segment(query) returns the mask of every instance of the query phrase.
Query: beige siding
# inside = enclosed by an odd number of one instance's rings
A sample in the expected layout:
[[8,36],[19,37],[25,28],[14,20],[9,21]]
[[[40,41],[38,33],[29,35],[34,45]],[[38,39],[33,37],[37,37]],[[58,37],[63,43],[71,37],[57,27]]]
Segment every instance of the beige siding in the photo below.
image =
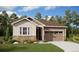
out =
[[[31,23],[28,21],[24,20],[18,23],[13,25],[13,36],[32,36],[36,36],[36,25],[32,23]],[[29,35],[21,35],[23,34],[20,35],[20,27],[29,27]]]

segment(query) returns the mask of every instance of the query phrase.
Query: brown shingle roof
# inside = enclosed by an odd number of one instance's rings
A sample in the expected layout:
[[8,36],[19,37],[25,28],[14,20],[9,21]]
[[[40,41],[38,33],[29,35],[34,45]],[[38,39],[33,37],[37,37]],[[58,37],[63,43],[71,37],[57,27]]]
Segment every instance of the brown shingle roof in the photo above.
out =
[[[62,22],[61,24],[56,21],[52,20],[54,21],[49,21],[42,19],[37,21],[40,21],[38,22],[34,20],[32,21],[38,24],[39,25],[41,25],[39,22],[43,23],[45,26],[64,26],[64,24]],[[16,21],[21,19],[14,19],[10,21],[12,22],[11,23]]]
[[39,23],[35,20],[32,21],[39,25],[42,25]]
[[51,21],[41,20],[37,20],[39,21],[47,26],[64,26],[64,24],[62,22],[61,24],[56,21]]

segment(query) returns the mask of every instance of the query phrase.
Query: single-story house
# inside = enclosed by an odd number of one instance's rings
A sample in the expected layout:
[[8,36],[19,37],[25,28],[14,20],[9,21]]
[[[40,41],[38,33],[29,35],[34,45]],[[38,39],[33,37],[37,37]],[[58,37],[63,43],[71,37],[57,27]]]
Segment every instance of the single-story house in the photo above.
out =
[[57,23],[59,22],[53,21],[40,20],[36,20],[30,17],[25,17],[27,18],[23,18],[16,21],[12,22],[13,30],[13,39],[22,41],[25,40],[29,39],[30,41],[30,39],[33,40],[41,41],[42,40],[55,41],[64,41],[66,38],[66,26],[65,26],[62,24]]

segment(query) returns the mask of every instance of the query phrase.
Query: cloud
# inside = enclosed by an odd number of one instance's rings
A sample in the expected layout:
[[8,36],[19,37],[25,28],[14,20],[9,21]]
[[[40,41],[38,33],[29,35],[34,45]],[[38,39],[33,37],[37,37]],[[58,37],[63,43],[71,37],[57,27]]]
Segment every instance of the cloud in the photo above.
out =
[[[10,15],[13,13],[15,13],[17,12],[7,11],[5,12]],[[0,12],[1,15],[3,13],[1,12]]]
[[[17,12],[10,11],[6,11],[6,12],[9,16],[14,13],[17,14],[18,18],[19,17],[21,16],[16,13]],[[0,12],[1,15],[3,13],[1,12]]]
[[56,9],[58,7],[54,6],[48,6],[43,9],[47,10]]
[[12,11],[16,8],[18,7],[16,6],[0,6],[0,14],[3,13],[1,12],[5,10],[6,12],[9,16],[13,13],[17,14],[18,17],[20,17],[20,15],[18,15],[16,11]]
[[40,8],[39,6],[29,6],[27,7],[23,7],[23,8],[19,10],[19,12],[23,11],[27,11],[25,12],[30,11]]
[[10,14],[15,13],[17,12],[7,11],[7,14],[12,15]]
[[18,17],[22,16],[20,15],[19,15],[15,12],[11,11],[7,11],[7,13],[9,16],[14,13],[17,14]]
[[0,6],[0,11],[7,10],[5,11],[9,11],[10,9],[10,11],[15,9],[17,7],[15,6]]

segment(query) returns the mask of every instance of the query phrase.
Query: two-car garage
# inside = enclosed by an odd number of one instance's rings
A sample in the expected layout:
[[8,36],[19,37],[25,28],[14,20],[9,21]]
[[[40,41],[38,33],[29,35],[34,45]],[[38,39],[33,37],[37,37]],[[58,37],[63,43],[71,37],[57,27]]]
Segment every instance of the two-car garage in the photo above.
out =
[[50,41],[64,41],[65,37],[66,34],[64,29],[57,29],[53,28],[55,29],[52,28],[52,30],[50,29],[46,29],[44,32],[44,39]]

